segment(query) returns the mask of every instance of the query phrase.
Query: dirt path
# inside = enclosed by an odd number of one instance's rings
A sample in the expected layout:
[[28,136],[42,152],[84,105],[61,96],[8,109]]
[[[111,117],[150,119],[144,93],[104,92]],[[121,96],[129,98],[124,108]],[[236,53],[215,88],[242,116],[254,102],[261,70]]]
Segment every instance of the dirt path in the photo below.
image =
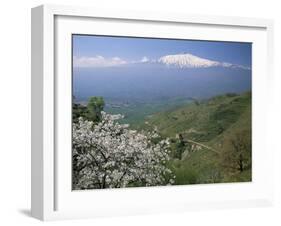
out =
[[194,140],[185,139],[184,142],[187,143],[191,143],[207,149],[219,155],[220,153],[220,152],[209,146],[205,145],[204,144],[193,141]]

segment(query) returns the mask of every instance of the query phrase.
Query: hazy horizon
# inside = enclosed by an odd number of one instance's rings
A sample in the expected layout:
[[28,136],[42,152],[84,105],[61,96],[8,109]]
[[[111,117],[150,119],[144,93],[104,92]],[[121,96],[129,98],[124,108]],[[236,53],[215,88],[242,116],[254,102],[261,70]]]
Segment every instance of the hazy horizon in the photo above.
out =
[[73,94],[78,102],[83,101],[87,101],[90,96],[101,96],[110,101],[150,102],[174,98],[206,98],[225,93],[239,93],[251,90],[251,43],[218,42],[183,40],[149,39],[137,38],[130,38],[99,36],[93,36],[73,35]]

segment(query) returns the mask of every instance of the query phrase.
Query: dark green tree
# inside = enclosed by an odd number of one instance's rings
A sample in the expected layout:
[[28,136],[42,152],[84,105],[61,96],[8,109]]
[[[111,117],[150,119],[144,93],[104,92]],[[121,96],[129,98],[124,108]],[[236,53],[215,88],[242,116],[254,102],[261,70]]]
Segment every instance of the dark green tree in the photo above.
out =
[[178,135],[179,139],[177,143],[176,148],[177,152],[176,153],[176,157],[181,160],[182,159],[182,155],[185,149],[185,144],[184,139],[182,134],[180,134]]
[[87,115],[87,119],[92,121],[97,122],[101,120],[101,111],[103,111],[105,104],[103,97],[99,97],[93,96],[92,98],[91,96],[88,102],[87,107],[88,112]]
[[86,118],[87,118],[87,116],[88,112],[87,107],[77,103],[73,103],[72,108],[72,112],[73,122],[77,123],[79,118],[79,117]]

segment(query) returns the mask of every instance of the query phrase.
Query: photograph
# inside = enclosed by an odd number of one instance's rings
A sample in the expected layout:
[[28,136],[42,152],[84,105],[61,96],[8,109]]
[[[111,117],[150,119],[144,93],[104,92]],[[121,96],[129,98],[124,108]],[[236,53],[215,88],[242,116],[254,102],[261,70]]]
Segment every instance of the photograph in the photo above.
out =
[[84,34],[72,34],[72,179],[72,190],[123,188],[161,186],[176,186],[221,183],[239,183],[252,181],[252,42],[240,42],[158,38],[92,35]]

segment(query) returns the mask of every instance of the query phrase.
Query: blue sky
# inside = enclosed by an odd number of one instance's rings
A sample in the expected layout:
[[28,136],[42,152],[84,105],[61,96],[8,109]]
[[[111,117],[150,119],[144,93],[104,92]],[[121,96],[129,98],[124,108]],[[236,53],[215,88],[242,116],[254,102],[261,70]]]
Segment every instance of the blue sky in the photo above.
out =
[[83,58],[84,60],[92,57],[95,62],[105,61],[105,59],[110,59],[111,63],[125,64],[126,62],[139,61],[145,57],[151,60],[156,60],[163,56],[177,54],[187,53],[205,59],[221,62],[225,62],[233,64],[240,65],[251,68],[251,43],[222,42],[183,40],[152,39],[144,38],[134,38],[116,37],[84,35],[73,35],[73,56],[77,58]]

